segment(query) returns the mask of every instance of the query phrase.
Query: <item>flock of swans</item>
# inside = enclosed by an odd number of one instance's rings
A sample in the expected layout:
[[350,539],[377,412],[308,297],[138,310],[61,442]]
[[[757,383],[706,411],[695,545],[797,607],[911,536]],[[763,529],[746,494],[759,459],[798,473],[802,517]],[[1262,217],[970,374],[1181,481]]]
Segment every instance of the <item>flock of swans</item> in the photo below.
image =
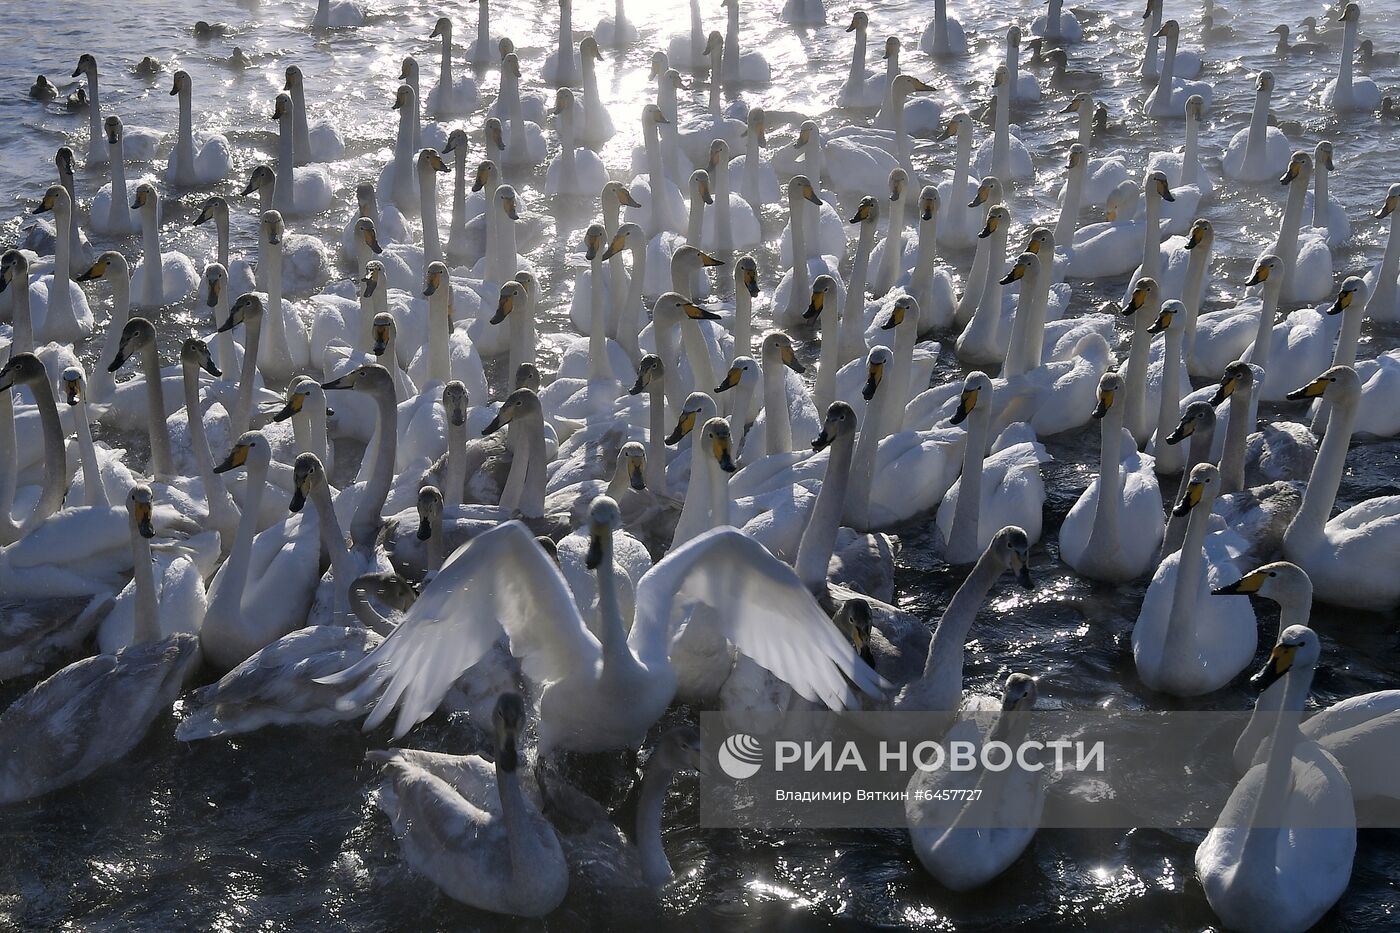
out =
[[[920,35],[883,42],[883,65],[866,66],[878,11],[841,12],[854,52],[836,103],[854,115],[840,126],[766,113],[743,96],[773,78],[763,51],[743,46],[745,8],[726,0],[719,30],[692,0],[688,25],[650,56],[656,99],[625,114],[603,106],[595,64],[641,40],[622,3],[577,42],[570,0],[561,0],[557,47],[533,61],[504,36],[482,0],[475,36],[460,44],[447,17],[428,33],[440,63],[424,76],[411,56],[387,96],[398,117],[390,161],[346,198],[322,166],[344,158],[347,139],[318,115],[296,62],[267,106],[276,157],[246,165],[227,136],[198,129],[192,74],[175,70],[176,127],[142,127],[103,107],[98,59],[81,55],[71,105],[89,124],[54,156],[55,177],[0,265],[0,598],[78,607],[0,616],[0,679],[45,676],[0,714],[0,803],[16,803],[69,787],[127,754],[178,704],[180,741],[214,741],[269,726],[392,723],[394,740],[440,709],[466,715],[489,738],[486,756],[402,748],[367,753],[384,779],[377,797],[409,863],[453,898],[491,912],[543,916],[566,897],[580,839],[610,839],[617,885],[671,884],[661,816],[673,777],[706,766],[695,728],[657,725],[675,702],[736,714],[818,708],[939,712],[949,734],[991,740],[957,713],[980,699],[963,689],[964,648],[981,607],[1007,578],[1029,589],[1045,521],[1044,439],[1082,431],[1101,438],[1097,471],[1058,527],[1058,559],[1089,582],[1149,581],[1123,664],[1164,698],[1206,696],[1241,678],[1261,647],[1251,595],[1281,606],[1251,723],[1234,750],[1239,783],[1195,860],[1209,905],[1231,929],[1306,930],[1346,891],[1357,846],[1353,801],[1397,796],[1387,751],[1400,737],[1400,690],[1353,697],[1301,722],[1315,669],[1329,661],[1308,622],[1313,601],[1374,612],[1400,607],[1400,496],[1373,498],[1333,515],[1352,436],[1400,434],[1400,350],[1358,360],[1363,328],[1400,321],[1400,183],[1372,210],[1390,229],[1381,264],[1338,282],[1332,253],[1363,220],[1329,190],[1333,143],[1300,150],[1270,109],[1274,75],[1257,73],[1252,120],[1218,153],[1198,139],[1215,87],[1158,0],[1142,15],[1141,118],[1180,133],[1181,147],[1148,154],[1145,173],[1113,143],[1098,74],[1070,67],[1097,20],[1050,0],[1042,16],[992,37],[1006,49],[980,113],[944,104],[933,72],[969,54],[970,34],[941,0]],[[929,874],[955,891],[986,884],[1019,858],[1034,836],[1047,788],[1026,774],[972,776],[1010,824],[992,833],[957,826],[959,812],[910,796],[910,844]],[[1335,69],[1317,103],[1343,121],[1394,119],[1368,72],[1391,60],[1362,37],[1361,6],[1351,1],[1278,36],[1278,60]],[[1229,303],[1210,299],[1215,230],[1197,208],[1224,190],[1253,187],[1284,203],[1277,232]],[[598,212],[566,250],[578,257],[572,297],[555,310],[527,254],[556,232],[511,182],[537,176],[546,199]],[[957,591],[937,620],[895,606],[897,531],[929,524]],[[1037,178],[1016,120],[1061,110],[1073,134],[1055,213],[1030,217],[1015,192]],[[592,757],[649,748],[631,839],[573,782]],[[207,257],[171,249],[163,208],[186,198],[217,244]],[[329,40],[377,19],[346,0],[319,0],[309,27]],[[599,158],[618,121],[639,119],[641,141],[627,166]],[[1108,278],[1124,282],[1122,299],[1096,311],[1072,305],[1076,288]],[[780,17],[797,29],[837,22],[820,0],[786,0]],[[1038,681],[1016,672],[993,709],[1032,709]],[[1202,36],[1252,26],[1206,0]],[[314,236],[313,220],[348,210],[339,243]],[[41,75],[30,96],[53,101],[66,92]],[[239,215],[252,215],[256,242],[234,242]],[[201,21],[196,37],[228,37],[233,28]],[[796,134],[779,146],[767,134],[791,121]],[[544,320],[566,320],[573,334],[546,335]],[[161,313],[193,300],[198,320]],[[260,67],[235,47],[228,68]],[[530,71],[552,92],[522,88]]]

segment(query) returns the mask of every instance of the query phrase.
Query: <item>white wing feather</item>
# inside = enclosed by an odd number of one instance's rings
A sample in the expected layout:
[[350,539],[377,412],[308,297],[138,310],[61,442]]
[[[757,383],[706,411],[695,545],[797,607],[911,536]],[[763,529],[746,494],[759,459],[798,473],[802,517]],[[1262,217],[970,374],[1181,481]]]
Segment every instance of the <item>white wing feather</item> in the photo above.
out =
[[[642,577],[636,592],[636,619],[629,640],[637,656],[648,668],[667,661],[671,644],[682,619],[690,616],[689,624],[714,625],[741,652],[790,685],[807,700],[838,710],[856,705],[851,683],[867,694],[878,696],[888,685],[858,657],[793,571],[754,540],[730,526],[708,531],[674,550]],[[711,613],[690,613],[697,604],[711,607]]]
[[399,705],[394,734],[396,738],[433,713],[455,680],[479,661],[505,632],[526,676],[538,683],[560,680],[581,665],[592,665],[600,661],[601,646],[585,625],[560,572],[521,522],[511,521],[477,536],[452,553],[389,638],[361,661],[340,673],[317,679],[328,684],[359,683],[340,702],[364,705],[379,697],[364,727],[372,730]]

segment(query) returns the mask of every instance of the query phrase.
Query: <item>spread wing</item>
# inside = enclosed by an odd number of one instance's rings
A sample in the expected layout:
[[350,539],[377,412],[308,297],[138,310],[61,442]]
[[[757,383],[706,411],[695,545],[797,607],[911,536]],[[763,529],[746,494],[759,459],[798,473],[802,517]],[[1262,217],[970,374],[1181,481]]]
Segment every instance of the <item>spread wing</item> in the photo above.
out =
[[380,646],[351,668],[318,680],[330,684],[358,683],[340,702],[360,707],[379,697],[365,725],[370,730],[386,719],[395,706],[400,707],[394,730],[396,739],[433,712],[456,679],[474,666],[505,632],[525,674],[538,683],[562,679],[579,665],[592,665],[600,658],[600,644],[585,626],[566,583],[555,566],[522,523],[511,521],[485,532],[458,548],[446,561],[397,628]]
[[[888,685],[858,657],[792,570],[754,540],[730,526],[713,529],[674,550],[644,575],[637,588],[635,622],[629,639],[640,660],[650,666],[668,659],[672,640],[682,619],[690,616],[689,624],[713,625],[742,652],[809,700],[839,710],[856,704],[852,683],[863,692],[878,696]],[[696,605],[707,605],[713,612],[690,613]]]

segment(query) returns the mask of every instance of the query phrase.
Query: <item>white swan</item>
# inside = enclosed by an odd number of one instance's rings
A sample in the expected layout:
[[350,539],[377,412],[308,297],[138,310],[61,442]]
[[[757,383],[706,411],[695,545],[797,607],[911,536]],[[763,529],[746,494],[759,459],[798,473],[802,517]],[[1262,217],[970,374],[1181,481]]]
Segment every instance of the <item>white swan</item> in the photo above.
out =
[[93,230],[99,233],[122,235],[140,232],[140,213],[132,209],[127,192],[127,184],[124,149],[124,128],[120,119],[113,115],[106,119],[104,127],[104,138],[111,157],[105,160],[109,167],[110,181],[101,187],[94,196],[89,212],[89,221]]
[[[101,101],[98,89],[98,71],[95,57],[88,52],[80,56],[72,78],[85,78],[89,128],[89,145],[87,159],[89,166],[106,164],[110,156],[119,155],[103,145],[104,128],[108,130],[107,136],[110,142],[110,124],[103,120]],[[124,128],[123,136],[124,156],[134,161],[152,161],[165,134],[155,130],[132,125]]]
[[278,124],[276,177],[272,195],[273,207],[288,217],[305,217],[323,213],[331,206],[334,196],[327,174],[317,166],[296,167],[295,144],[296,136],[292,98],[285,92],[278,92],[271,120]]
[[177,187],[211,186],[228,178],[232,170],[230,146],[226,137],[220,134],[203,134],[197,149],[193,133],[192,86],[189,73],[182,69],[174,72],[171,96],[178,96],[179,117],[176,141],[167,165],[166,181]]
[[1031,32],[1035,35],[1067,44],[1075,44],[1083,40],[1083,27],[1073,12],[1065,11],[1063,0],[1048,0],[1048,9],[1046,14],[1036,17],[1031,26]]
[[1343,9],[1339,19],[1344,25],[1341,55],[1338,76],[1324,87],[1321,100],[1323,106],[1342,114],[1351,113],[1372,113],[1380,108],[1381,94],[1375,82],[1367,77],[1356,77],[1354,73],[1360,18],[1360,5],[1350,1]]
[[[67,190],[60,184],[49,187],[34,213],[52,212],[55,220],[55,250],[52,271],[33,282],[16,283],[27,292],[34,344],[39,345],[51,342],[79,343],[95,329],[93,315],[83,289],[73,280],[72,265],[73,242],[71,236],[71,218],[74,208]],[[14,266],[12,276],[20,271]]]
[[601,17],[595,26],[594,33],[599,44],[608,47],[623,47],[637,42],[640,34],[637,28],[627,17],[624,6],[624,0],[615,0],[615,15]]
[[439,17],[429,38],[440,38],[442,43],[438,84],[427,94],[426,104],[428,113],[436,120],[441,121],[472,115],[477,103],[477,82],[469,76],[455,77],[452,72],[453,30],[452,21],[447,17]]
[[184,253],[176,251],[162,252],[158,231],[159,197],[154,186],[144,183],[137,187],[133,208],[140,211],[142,228],[142,259],[132,273],[131,288],[134,305],[141,308],[152,309],[180,302],[197,290],[200,279],[193,262]]
[[992,175],[1007,182],[1030,180],[1035,173],[1029,150],[1019,137],[1011,134],[1009,128],[1012,93],[1009,74],[1005,66],[998,66],[993,83],[995,106],[994,126],[992,139],[984,141],[973,156],[972,167],[977,174],[983,176]]
[[[1081,198],[1091,205],[1104,205],[1114,190],[1131,178],[1124,154],[1114,154],[1087,160],[1084,166],[1084,174]],[[1077,132],[1077,142],[1087,154],[1092,145],[1092,129],[1095,100],[1089,92],[1079,92],[1061,112],[1076,114]],[[1066,209],[1076,208],[1073,212],[1077,219],[1077,205],[1070,205],[1068,181],[1059,198]],[[1057,230],[1057,236],[1062,242],[1069,243],[1073,234],[1071,230]],[[1188,145],[1193,138],[1188,124]],[[1077,165],[1072,161],[1070,167],[1071,173]]]
[[284,90],[290,95],[293,107],[294,153],[296,165],[304,165],[313,162],[331,162],[340,160],[344,156],[345,144],[341,134],[331,123],[318,123],[313,127],[309,124],[303,72],[297,65],[289,65],[285,70]]
[[1313,167],[1313,190],[1305,200],[1304,211],[1312,228],[1320,234],[1325,233],[1325,238],[1329,246],[1338,247],[1351,237],[1351,227],[1344,206],[1330,196],[1328,181],[1330,173],[1335,171],[1334,146],[1329,140],[1318,141],[1314,150]]
[[1186,100],[1193,96],[1201,96],[1204,110],[1209,111],[1212,98],[1211,85],[1207,82],[1190,80],[1176,76],[1177,47],[1179,40],[1179,26],[1175,20],[1168,20],[1155,35],[1165,37],[1167,41],[1156,89],[1144,104],[1143,115],[1156,119],[1176,119],[1184,116]]
[[725,82],[732,87],[743,85],[765,85],[771,82],[771,68],[764,55],[756,51],[742,52],[740,46],[740,21],[739,0],[721,0],[721,4],[727,11],[722,72]]
[[947,0],[934,0],[934,16],[921,34],[919,46],[924,52],[935,58],[961,57],[967,54],[968,44],[961,22],[947,15]]
[[350,0],[317,0],[317,6],[312,18],[311,29],[316,32],[324,32],[333,28],[352,28],[366,25],[367,17],[364,11]]
[[591,197],[608,182],[607,169],[598,155],[589,149],[574,147],[578,109],[573,93],[567,88],[560,88],[556,95],[555,107],[549,112],[555,116],[561,149],[560,154],[551,161],[546,172],[544,192],[547,196]]
[[1269,124],[1269,104],[1275,81],[1272,71],[1264,70],[1257,77],[1255,102],[1249,126],[1233,135],[1222,158],[1222,167],[1226,176],[1245,182],[1261,182],[1282,175],[1287,169],[1292,147],[1281,130]]

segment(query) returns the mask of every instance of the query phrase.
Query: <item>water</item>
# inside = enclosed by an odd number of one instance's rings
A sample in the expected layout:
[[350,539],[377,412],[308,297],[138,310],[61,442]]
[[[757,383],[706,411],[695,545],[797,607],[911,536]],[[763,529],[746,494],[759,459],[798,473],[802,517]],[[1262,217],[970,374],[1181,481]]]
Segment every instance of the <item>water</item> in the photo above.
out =
[[[364,737],[352,726],[321,730],[270,729],[228,742],[176,743],[169,718],[131,756],[75,789],[0,812],[0,923],[19,927],[289,929],[318,924],[350,929],[507,928],[518,924],[472,911],[446,898],[402,863],[386,822],[366,795],[375,778],[362,755],[388,741],[386,732]],[[305,29],[314,4],[152,0],[123,4],[24,2],[11,3],[1,24],[0,189],[8,238],[51,180],[53,148],[65,141],[85,152],[87,120],[23,96],[38,70],[62,83],[85,50],[99,57],[105,108],[132,124],[174,129],[169,72],[181,66],[194,77],[198,128],[220,129],[235,143],[239,180],[219,187],[235,206],[234,251],[252,250],[255,215],[238,194],[253,163],[274,156],[269,114],[286,63],[302,66],[315,117],[341,126],[350,146],[345,161],[329,166],[341,206],[308,226],[334,247],[360,180],[374,177],[390,156],[396,117],[390,106],[403,54],[419,56],[427,89],[434,81],[437,43],[426,38],[438,13],[453,17],[459,43],[475,36],[475,3],[397,3],[368,28],[318,40]],[[681,778],[668,804],[666,845],[680,879],[660,900],[575,887],[556,917],[566,927],[842,928],[897,925],[924,929],[1101,928],[1201,929],[1214,921],[1191,867],[1200,832],[1042,832],[1011,870],[980,891],[953,896],[924,874],[900,832],[738,834],[697,829],[693,778]],[[1099,442],[1093,430],[1049,444],[1047,537],[1033,555],[1034,593],[999,586],[973,633],[966,674],[972,688],[990,692],[1013,669],[1036,674],[1045,703],[1067,707],[1248,708],[1253,694],[1236,686],[1187,705],[1150,693],[1135,679],[1128,638],[1144,588],[1088,585],[1057,562],[1055,530],[1093,472]],[[1257,69],[1275,71],[1274,111],[1303,125],[1292,144],[1308,149],[1325,136],[1338,147],[1331,195],[1346,205],[1355,234],[1334,256],[1338,279],[1378,262],[1386,225],[1369,218],[1400,171],[1394,128],[1364,117],[1339,122],[1315,103],[1336,59],[1276,61],[1269,27],[1321,11],[1297,0],[1269,5],[1232,0],[1234,38],[1205,48],[1215,107],[1200,140],[1210,168],[1219,177],[1218,152],[1248,119]],[[774,86],[746,96],[774,112],[801,112],[832,125],[853,115],[830,110],[849,63],[848,9],[831,3],[825,29],[796,31],[776,23],[779,0],[745,4],[745,48],[762,50],[774,67]],[[955,4],[976,45],[971,59],[935,66],[916,49],[931,3],[869,3],[874,68],[881,38],[893,30],[904,40],[903,68],[935,84],[946,108],[985,102],[1010,17],[1024,26],[1044,8],[1032,2]],[[1082,16],[1091,40],[1075,48],[1071,67],[1101,71],[1119,146],[1139,170],[1154,147],[1179,145],[1180,124],[1157,126],[1129,116],[1146,93],[1136,76],[1142,3],[1098,1]],[[1312,618],[1325,646],[1313,696],[1318,704],[1395,685],[1400,675],[1394,619],[1318,609]],[[622,180],[641,105],[653,95],[646,77],[649,50],[687,22],[684,2],[632,2],[628,12],[644,33],[642,44],[600,64],[600,82],[619,130],[602,155]],[[1283,208],[1278,185],[1220,189],[1203,210],[1217,228],[1212,298],[1234,298]],[[1400,909],[1400,833],[1362,831],[1350,889],[1322,926],[1329,929],[1393,928]],[[1018,116],[1039,177],[1010,196],[1016,225],[1050,218],[1072,126],[1059,112],[1068,96],[1056,92]],[[962,576],[932,558],[928,522],[902,529],[900,604],[935,619]],[[557,6],[503,0],[492,5],[494,34],[510,34],[521,51],[527,92],[556,33]],[[1359,440],[1353,447],[1340,504],[1395,492],[1400,443]],[[577,233],[564,232],[531,253],[544,288],[543,318],[559,328],[571,293]],[[164,241],[201,258],[212,252],[212,235],[188,227],[203,193],[167,203]],[[409,737],[414,746],[467,751],[480,741],[470,725],[436,717]],[[1372,2],[1362,27],[1382,51],[1400,47],[1400,17]],[[163,342],[170,350],[204,317],[191,304],[162,314]],[[1123,280],[1076,285],[1076,312],[1121,294]],[[764,285],[773,288],[780,216],[764,218],[769,242],[758,254]],[[1166,12],[1183,22],[1183,44],[1198,49],[1196,4],[1173,1]],[[237,36],[200,43],[188,31],[197,18],[235,24]],[[952,158],[946,144],[921,144],[914,157],[921,169],[944,171]],[[542,211],[541,175],[510,179],[530,211]],[[1397,335],[1367,325],[1361,357],[1400,346]],[[217,63],[235,43],[255,58],[255,67],[239,75]],[[614,2],[593,0],[575,11],[575,27],[587,30]],[[148,53],[167,67],[156,79],[137,78],[129,68]],[[1272,641],[1277,612],[1259,603],[1263,641]],[[89,198],[102,180],[80,168],[79,198]],[[706,1],[706,28],[724,28],[718,5]],[[683,109],[703,107],[704,87],[684,96]],[[0,686],[6,704],[33,683]],[[1377,72],[1380,86],[1400,83],[1400,69]],[[483,78],[483,103],[495,97],[495,72]],[[570,215],[558,226],[576,232],[588,219]],[[957,372],[949,354],[939,377]],[[947,256],[965,272],[968,255]],[[140,449],[140,438],[112,439]]]

